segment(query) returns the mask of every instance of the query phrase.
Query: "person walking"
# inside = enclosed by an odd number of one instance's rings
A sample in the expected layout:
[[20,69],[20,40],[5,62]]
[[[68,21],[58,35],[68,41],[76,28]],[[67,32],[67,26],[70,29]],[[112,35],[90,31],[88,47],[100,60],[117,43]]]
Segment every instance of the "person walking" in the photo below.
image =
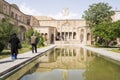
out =
[[37,52],[37,40],[36,42],[37,38],[34,33],[32,37],[31,35],[31,41],[32,49],[32,53],[34,53],[34,50],[36,54]]
[[11,45],[11,56],[13,60],[16,59],[17,59],[18,51],[18,46],[20,43],[20,42],[19,38],[18,38],[16,33],[13,33],[9,41],[9,42]]

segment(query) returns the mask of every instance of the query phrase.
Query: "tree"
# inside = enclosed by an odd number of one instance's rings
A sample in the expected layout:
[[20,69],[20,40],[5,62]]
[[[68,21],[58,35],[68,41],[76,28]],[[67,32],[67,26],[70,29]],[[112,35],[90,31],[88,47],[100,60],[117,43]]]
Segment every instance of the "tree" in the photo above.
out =
[[[4,46],[7,46],[8,42],[8,41],[10,37],[13,33],[17,33],[18,29],[14,24],[13,26],[10,22],[10,19],[7,17],[4,18],[4,19],[0,21],[0,44]],[[2,51],[2,50],[1,49],[1,51]]]
[[109,42],[114,39],[114,35],[112,29],[111,30],[112,24],[111,22],[103,22],[99,24],[93,27],[95,28],[92,28],[93,34],[94,36],[98,36],[97,37],[96,43],[100,43],[99,44],[104,46],[108,46]]
[[39,36],[40,42],[39,40],[39,45],[44,46],[44,40],[42,36],[41,35]]
[[26,42],[30,42],[30,39],[33,34],[35,34],[38,38],[39,39],[38,46],[42,45],[43,47],[44,45],[44,40],[42,36],[41,37],[40,33],[37,33],[39,32],[32,30],[34,29],[29,29],[26,33],[26,37],[27,37],[29,41]]
[[[112,26],[113,30],[114,34],[115,34],[115,38],[120,38],[120,20],[112,23],[114,24],[112,25],[113,27]],[[120,51],[120,44],[118,44],[119,49]]]
[[[116,38],[119,38],[120,36],[120,21],[116,21],[118,22],[112,22],[114,23],[108,22],[103,22],[98,25],[96,25],[93,29],[92,27],[93,34],[94,36],[98,36],[98,38],[97,43],[102,44],[104,46],[108,46],[110,43],[116,40]],[[114,43],[112,43],[112,44],[113,44]]]
[[120,19],[119,21],[113,22],[112,27],[111,27],[114,33],[114,37],[116,38],[120,38]]
[[[112,23],[112,19],[111,16],[114,15],[114,11],[110,10],[113,8],[107,4],[109,3],[100,3],[102,2],[99,3],[90,5],[90,8],[84,12],[86,14],[83,15],[83,19],[84,17],[86,21],[90,28],[94,38],[95,38],[95,42],[97,42],[101,44],[105,42],[105,44],[105,45],[109,45],[107,44],[106,43],[107,43],[115,36],[111,36],[114,35],[112,33],[108,32],[110,30],[111,32],[110,27],[111,29],[110,25],[111,26],[110,24]],[[112,35],[110,35],[111,33]]]
[[93,4],[89,6],[90,8],[84,12],[83,18],[86,18],[84,19],[88,22],[87,23],[90,27],[94,27],[94,25],[97,25],[102,22],[108,21],[112,21],[112,20],[111,16],[115,13],[111,10],[112,7],[107,4],[109,3],[103,3],[99,2],[101,3]]
[[26,33],[26,36],[29,40],[32,35],[33,35],[34,31],[33,29],[29,29]]

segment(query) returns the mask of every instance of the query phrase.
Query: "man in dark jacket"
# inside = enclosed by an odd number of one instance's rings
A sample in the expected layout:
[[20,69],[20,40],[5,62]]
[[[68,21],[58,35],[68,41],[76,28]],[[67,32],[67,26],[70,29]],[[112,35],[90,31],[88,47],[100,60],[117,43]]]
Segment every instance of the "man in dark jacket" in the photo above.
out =
[[20,40],[18,38],[16,33],[13,33],[9,41],[9,42],[11,45],[11,53],[12,59],[17,59],[18,49],[18,45],[20,42]]

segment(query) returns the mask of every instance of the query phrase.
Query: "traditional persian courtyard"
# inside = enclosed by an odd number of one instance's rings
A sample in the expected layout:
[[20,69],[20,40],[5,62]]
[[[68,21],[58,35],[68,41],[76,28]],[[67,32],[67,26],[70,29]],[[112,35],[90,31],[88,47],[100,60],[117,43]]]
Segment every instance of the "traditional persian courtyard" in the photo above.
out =
[[[105,15],[101,17],[101,13],[99,12],[101,9],[94,10],[94,7],[93,9],[93,13],[89,15],[86,10],[86,15],[84,15],[84,18],[80,19],[68,19],[69,13],[69,9],[67,8],[63,8],[62,14],[64,18],[65,19],[56,19],[52,17],[46,16],[36,16],[28,14],[26,14],[19,9],[19,8],[20,7],[15,4],[8,3],[6,0],[0,0],[0,53],[0,57],[2,56],[0,59],[0,80],[120,80],[120,73],[119,75],[120,69],[120,34],[120,10],[114,10],[107,13],[112,13],[109,15],[105,14]],[[8,44],[8,40],[11,35],[14,32],[16,32],[20,40],[22,45],[22,49],[19,49],[20,53],[18,54],[18,58],[14,60],[11,58],[10,49],[10,45]],[[33,34],[37,35],[38,39],[39,40],[37,45],[38,49],[37,53],[32,53],[31,48],[30,38]],[[86,19],[86,17],[92,16],[91,15],[96,17],[90,22],[90,19]],[[9,52],[7,54],[1,54],[3,50],[7,50]],[[97,5],[108,5],[103,3],[97,3],[99,4],[94,4]],[[96,14],[94,14],[98,11],[100,15]],[[92,11],[91,7],[88,11]],[[7,57],[3,57],[3,55],[7,55]],[[111,7],[110,8],[107,7],[109,10]]]

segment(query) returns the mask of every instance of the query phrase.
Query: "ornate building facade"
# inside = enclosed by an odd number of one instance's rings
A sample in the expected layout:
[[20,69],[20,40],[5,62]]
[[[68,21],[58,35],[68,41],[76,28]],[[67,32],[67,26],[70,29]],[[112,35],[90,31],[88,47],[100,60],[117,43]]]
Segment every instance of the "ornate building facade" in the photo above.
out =
[[[19,28],[21,32],[20,31],[19,37],[21,40],[25,40],[25,32],[30,29],[32,28],[36,31],[40,33],[43,37],[45,37],[48,44],[52,43],[59,44],[78,44],[91,45],[93,41],[92,38],[91,32],[87,25],[85,20],[83,19],[69,19],[57,20],[50,17],[44,16],[38,16],[38,17],[30,15],[25,14],[19,10],[18,6],[15,4],[10,4],[4,0],[0,0],[0,20],[4,19],[7,15],[10,19],[10,23],[18,26],[15,26]],[[114,21],[120,20],[120,11],[115,11],[115,15],[111,17],[113,18],[113,22]]]
[[0,0],[0,20],[2,20],[6,17],[9,17],[10,19],[10,23],[14,25],[16,25],[16,28],[17,26],[20,30],[19,38],[22,40],[25,40],[25,32],[33,27],[33,28],[37,26],[39,26],[39,21],[33,16],[25,14],[19,10],[18,6],[15,4],[10,4],[4,0]]
[[[42,35],[47,36],[48,40],[49,40],[48,43],[66,44],[91,44],[91,34],[89,29],[86,24],[86,21],[81,19],[70,19],[60,20],[56,20],[52,18],[48,17],[49,18],[45,17],[36,17],[39,21],[40,27],[39,27],[34,30],[36,30],[42,34]],[[49,28],[47,32],[45,27]]]

